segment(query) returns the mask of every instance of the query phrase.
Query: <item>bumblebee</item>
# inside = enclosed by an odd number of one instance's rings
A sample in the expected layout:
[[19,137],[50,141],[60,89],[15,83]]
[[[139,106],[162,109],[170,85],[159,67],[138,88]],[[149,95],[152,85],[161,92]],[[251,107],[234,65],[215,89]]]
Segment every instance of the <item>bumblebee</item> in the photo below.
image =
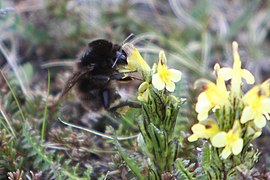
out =
[[93,41],[89,43],[85,50],[79,55],[79,60],[76,64],[75,70],[72,76],[68,80],[60,96],[60,98],[64,97],[74,86],[76,94],[80,101],[82,105],[86,110],[97,111],[102,110],[100,109],[111,110],[115,102],[121,98],[117,90],[115,83],[116,80],[126,81],[132,79],[125,74],[118,71],[119,67],[127,65],[127,57],[126,53],[122,50],[121,46],[117,44],[113,44],[112,42],[102,39],[98,39]]

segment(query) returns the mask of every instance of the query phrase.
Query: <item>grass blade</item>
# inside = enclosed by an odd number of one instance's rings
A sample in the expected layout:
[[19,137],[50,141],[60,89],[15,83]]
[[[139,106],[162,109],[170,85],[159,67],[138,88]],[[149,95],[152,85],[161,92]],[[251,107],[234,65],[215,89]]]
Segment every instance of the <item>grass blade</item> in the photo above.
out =
[[50,72],[48,69],[48,75],[47,90],[47,95],[45,107],[43,119],[42,124],[41,139],[44,140],[46,125],[47,116],[48,108],[48,99],[50,92]]
[[21,106],[16,95],[15,94],[15,93],[9,82],[7,78],[1,69],[0,68],[0,72],[2,76],[7,84],[9,88],[16,103],[20,113],[23,121],[26,121],[25,117],[21,108]]

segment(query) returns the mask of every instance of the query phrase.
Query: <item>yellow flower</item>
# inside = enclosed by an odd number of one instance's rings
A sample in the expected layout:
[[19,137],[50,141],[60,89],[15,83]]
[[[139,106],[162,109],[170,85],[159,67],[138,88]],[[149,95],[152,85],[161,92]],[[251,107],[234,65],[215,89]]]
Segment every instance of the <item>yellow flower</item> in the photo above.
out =
[[173,92],[175,89],[175,85],[174,83],[179,81],[181,78],[181,72],[177,70],[173,69],[168,69],[166,65],[166,59],[165,54],[162,50],[159,54],[159,60],[157,68],[157,73],[152,76],[152,83],[155,88],[159,90],[163,90],[165,87],[169,92]]
[[251,120],[254,120],[255,125],[259,128],[265,127],[266,123],[266,119],[270,119],[269,115],[270,111],[270,101],[269,97],[270,93],[269,94],[270,81],[268,80],[263,83],[263,84],[255,86],[244,95],[243,100],[245,104],[245,107],[242,113],[241,119],[241,123],[245,123]]
[[140,72],[145,76],[147,76],[150,72],[151,70],[149,66],[146,62],[142,57],[138,50],[137,49],[134,45],[130,43],[127,43],[122,46],[123,51],[127,54],[127,62],[128,64],[126,68],[130,71],[136,71]]
[[202,121],[194,125],[193,125],[191,129],[193,133],[188,139],[188,141],[193,142],[198,140],[198,138],[203,138],[207,139],[211,138],[220,131],[218,126],[215,120],[211,119],[207,119],[207,120]]
[[234,41],[232,44],[233,50],[233,57],[234,59],[233,68],[221,68],[220,71],[220,75],[225,81],[231,79],[231,91],[234,93],[239,94],[241,91],[242,78],[244,78],[248,84],[253,84],[255,81],[254,77],[249,71],[245,69],[241,69],[241,62],[240,57],[238,51],[238,46],[237,42]]
[[210,81],[203,79],[199,80],[195,82],[195,88],[200,87],[202,87],[204,91],[203,92],[199,94],[195,109],[198,114],[198,117],[197,117],[199,121],[205,120],[208,116],[208,112],[213,108],[217,109],[229,102],[228,99],[228,93],[225,84],[224,80],[219,76],[219,66],[217,63],[215,66],[215,70],[217,78],[216,80],[216,84]]
[[241,137],[241,127],[239,121],[237,121],[239,120],[235,121],[232,129],[227,133],[223,131],[218,133],[213,137],[211,142],[213,146],[218,148],[225,147],[220,154],[223,159],[226,159],[232,152],[234,155],[238,155],[242,150],[243,146],[243,140]]
[[138,94],[137,99],[140,101],[147,102],[150,94],[149,85],[149,83],[148,82],[144,82],[139,86],[138,90]]

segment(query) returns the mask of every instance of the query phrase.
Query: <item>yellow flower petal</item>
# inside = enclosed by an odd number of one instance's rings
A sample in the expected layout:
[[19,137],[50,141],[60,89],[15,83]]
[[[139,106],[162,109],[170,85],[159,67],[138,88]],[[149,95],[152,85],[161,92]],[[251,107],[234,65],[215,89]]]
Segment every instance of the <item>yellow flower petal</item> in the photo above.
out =
[[246,106],[243,111],[241,119],[241,123],[244,123],[250,120],[254,119],[254,122],[258,128],[263,128],[266,124],[266,119],[270,118],[269,114],[270,112],[270,99],[268,98],[270,94],[269,89],[270,85],[268,80],[263,83],[264,84],[258,85],[256,86],[251,89],[244,95],[243,100]]
[[241,65],[240,56],[238,52],[238,46],[237,42],[234,41],[232,44],[233,50],[234,63],[233,64],[231,86],[231,91],[234,95],[238,96],[241,92],[242,78],[246,79],[247,83],[249,83],[251,84],[255,81],[253,76],[249,71],[245,69],[241,69]]
[[212,139],[211,142],[214,147],[219,147],[217,148],[224,147],[226,144],[226,132],[221,132],[217,133]]
[[162,66],[163,66],[167,64],[167,59],[164,51],[162,49],[159,53],[159,62],[161,66],[159,67],[162,68]]
[[171,81],[170,81],[166,83],[166,88],[169,92],[173,92],[175,89],[175,84]]
[[193,125],[191,129],[193,133],[188,139],[191,142],[195,141],[199,138],[204,138],[208,139],[213,137],[215,134],[219,132],[219,128],[215,120],[211,119],[206,119],[208,120],[202,121],[200,122],[194,125]]
[[149,66],[146,62],[142,57],[138,50],[137,49],[134,45],[130,43],[127,43],[122,46],[123,51],[127,54],[127,56],[128,68],[133,71],[137,71],[142,73],[143,74],[148,74],[150,71],[151,70]]
[[215,85],[214,87],[212,83],[205,92],[206,92],[207,96],[210,101],[211,102],[215,105],[222,105],[226,103],[227,103],[228,99],[227,91],[226,90],[216,86]]
[[254,122],[255,121],[253,121],[249,123],[247,129],[246,135],[247,137],[252,136],[252,139],[254,139],[258,137],[262,134],[262,129],[257,127]]
[[262,95],[262,92],[260,86],[255,86],[251,89],[244,95],[243,100],[244,102],[250,105],[254,103],[253,102],[260,100],[258,99],[259,98],[257,97]]
[[234,60],[233,69],[236,69],[234,70],[239,69],[241,68],[240,54],[239,56],[238,49],[238,44],[235,40],[232,44],[233,50],[233,56]]
[[268,79],[261,84],[262,89],[266,92],[266,96],[270,96],[270,79]]
[[193,132],[201,132],[205,129],[204,125],[198,123],[194,125],[193,125],[191,129]]
[[262,107],[262,113],[267,117],[265,118],[269,119],[270,109],[270,99],[268,98],[266,99],[261,100],[262,105],[261,109]]
[[204,92],[203,92],[199,94],[197,101],[198,103],[196,105],[196,111],[199,112],[199,108],[200,109],[206,106],[206,105],[203,104],[207,104],[211,105],[211,104],[208,100],[207,94]]
[[248,107],[245,107],[242,113],[242,115],[240,121],[242,124],[243,124],[249,121],[250,119],[251,121],[254,117],[252,110],[250,106],[246,106]]
[[206,119],[207,119],[208,115],[208,111],[206,112],[207,111],[199,113],[198,113],[197,117],[198,121],[202,121]]
[[225,84],[224,80],[223,80],[219,77],[217,80],[217,84],[216,86],[213,82],[203,79],[199,80],[195,82],[195,87],[201,87],[205,90],[198,96],[198,101],[197,101],[195,109],[199,114],[198,113],[198,118],[205,118],[203,119],[199,119],[200,121],[205,119],[207,118],[206,114],[208,114],[208,111],[212,109],[212,108],[216,109],[219,108],[229,102],[228,99],[228,95]]
[[138,94],[137,99],[140,101],[147,102],[149,97],[150,91],[149,93],[149,89],[147,89],[143,92]]
[[223,150],[221,154],[221,157],[224,159],[228,158],[231,153],[231,148],[227,146],[223,149]]
[[241,63],[240,56],[238,52],[238,46],[237,42],[234,41],[232,44],[233,52],[233,60],[234,58],[233,68],[221,68],[218,73],[224,81],[231,79],[231,92],[235,93],[233,94],[235,95],[239,95],[240,91],[241,93],[242,78],[245,79],[248,84],[252,84],[255,82],[255,78],[254,77],[249,71],[245,69],[241,69]]
[[164,64],[162,64],[161,60],[159,60],[157,68],[158,73],[159,72],[163,71],[164,67],[163,68]]
[[262,134],[262,131],[258,131],[254,133],[253,139],[257,138],[258,137]]
[[255,125],[259,128],[263,128],[266,124],[266,120],[264,116],[262,114],[257,116],[256,116],[254,120]]
[[[196,124],[194,125],[193,125],[191,129],[193,133],[194,132],[200,132],[204,131],[205,127],[201,124]],[[188,139],[189,142],[193,142],[199,140],[197,139],[201,137],[199,135],[194,133],[194,134],[191,135]]]
[[138,94],[137,98],[140,102],[141,101],[147,102],[149,97],[150,92],[149,91],[149,84],[148,82],[144,82],[139,86],[138,90]]
[[174,82],[177,82],[181,80],[181,76],[182,74],[179,70],[173,69],[169,69],[170,74],[171,72],[170,80]]
[[243,78],[246,80],[247,84],[254,84],[255,80],[254,76],[251,74],[251,72],[245,69],[242,69],[241,72],[242,79]]
[[231,134],[232,135],[233,139],[231,140],[236,140],[234,138],[237,137],[239,137],[241,133],[241,126],[239,120],[236,120],[234,123],[232,128],[229,132],[229,134]]
[[232,79],[233,73],[233,72],[232,68],[228,68],[224,67],[223,69],[222,67],[219,71],[219,74],[223,80],[228,81],[226,80]]
[[140,101],[145,101],[145,98],[142,94],[141,96],[137,96],[137,99]]
[[222,158],[225,159],[232,153],[235,155],[239,154],[242,150],[243,146],[243,140],[241,137],[241,126],[239,122],[239,120],[236,120],[232,128],[228,133],[224,132],[221,132],[214,136],[211,142],[212,142],[213,146],[216,147],[225,147],[222,152],[221,155]]
[[232,147],[232,151],[234,155],[238,155],[242,150],[243,146],[243,140],[244,139],[241,138],[237,139],[237,140],[233,145]]
[[188,137],[188,141],[190,142],[194,142],[198,140],[199,137],[197,135],[193,134],[192,135]]
[[209,111],[213,106],[208,100],[207,96],[205,92],[202,92],[198,97],[198,102],[196,104],[195,109],[198,114],[198,120],[200,121],[204,120],[208,117],[208,113]]
[[148,90],[149,86],[148,82],[144,82],[141,84],[140,85],[138,89],[139,92],[144,92],[147,88]]
[[162,80],[158,74],[154,74],[152,77],[152,83],[155,88],[159,90],[163,90],[165,86],[165,82]]

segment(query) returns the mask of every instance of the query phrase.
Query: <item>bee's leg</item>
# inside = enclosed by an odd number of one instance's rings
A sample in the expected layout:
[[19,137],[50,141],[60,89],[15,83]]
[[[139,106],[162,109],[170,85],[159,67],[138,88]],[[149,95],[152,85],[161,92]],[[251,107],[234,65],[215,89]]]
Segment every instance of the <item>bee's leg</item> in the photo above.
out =
[[112,104],[112,103],[121,98],[121,97],[117,92],[114,87],[108,87],[110,88],[103,89],[101,92],[101,97],[100,95],[104,108],[108,110],[109,110]]
[[101,101],[105,109],[109,109],[111,102],[114,97],[110,88],[105,88],[103,89],[104,86],[107,86],[110,81],[110,77],[105,75],[96,75],[91,77],[91,81],[95,82],[95,86],[102,89],[98,92],[100,93],[95,95],[98,96],[101,98]]
[[[85,90],[90,92],[88,92],[90,99],[93,99],[97,101],[96,104],[98,104],[97,110],[98,109],[101,107],[105,107],[103,108],[108,109],[112,100],[113,97],[111,92],[109,88],[106,88],[110,82],[110,77],[105,75],[93,75],[95,76],[91,76],[90,80],[86,81],[90,83],[88,83],[87,87],[89,87],[89,91],[88,89]],[[91,95],[90,93],[91,91]]]
[[135,74],[131,74],[136,72],[137,71],[132,71],[130,72],[122,72],[115,74],[113,74],[110,78],[111,80],[126,81],[130,81],[135,79],[137,80],[144,81],[139,77],[133,75]]
[[101,84],[102,85],[109,82],[110,81],[110,77],[109,76],[101,75],[94,75],[96,76],[93,76],[92,75],[91,80],[94,80],[97,84]]
[[124,73],[116,73],[118,74],[114,74],[111,76],[111,80],[128,81],[131,81],[132,79],[128,74]]
[[109,109],[110,103],[110,93],[108,89],[106,89],[102,91],[102,97],[101,95],[102,99],[102,102],[104,106],[105,109]]
[[137,102],[131,101],[124,101],[126,102],[122,102],[117,105],[114,106],[109,109],[109,110],[114,111],[116,111],[118,109],[126,106],[134,108],[141,108],[141,104]]

